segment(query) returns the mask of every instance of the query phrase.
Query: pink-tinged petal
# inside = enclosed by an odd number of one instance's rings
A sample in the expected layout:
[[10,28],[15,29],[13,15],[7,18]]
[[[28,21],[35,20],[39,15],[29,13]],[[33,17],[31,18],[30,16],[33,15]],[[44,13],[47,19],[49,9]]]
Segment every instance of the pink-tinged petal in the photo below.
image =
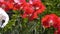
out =
[[0,2],[4,2],[4,0],[0,0]]
[[21,4],[26,2],[26,0],[14,0],[15,3]]
[[41,0],[28,0],[34,2],[40,1]]
[[32,4],[35,2],[42,2],[39,0],[29,0],[29,3]]
[[20,0],[14,0],[15,3],[20,3]]

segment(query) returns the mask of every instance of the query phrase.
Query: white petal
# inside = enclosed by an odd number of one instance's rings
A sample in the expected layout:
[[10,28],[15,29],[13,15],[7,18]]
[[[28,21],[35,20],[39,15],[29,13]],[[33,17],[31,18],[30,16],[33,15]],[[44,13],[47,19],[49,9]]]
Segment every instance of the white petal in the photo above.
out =
[[[0,16],[2,19],[0,20],[5,20],[5,22],[1,25],[0,23],[1,26],[0,27],[3,28],[5,27],[9,20],[9,17],[7,13],[1,8],[0,9]],[[2,22],[1,21],[1,23],[2,23]]]

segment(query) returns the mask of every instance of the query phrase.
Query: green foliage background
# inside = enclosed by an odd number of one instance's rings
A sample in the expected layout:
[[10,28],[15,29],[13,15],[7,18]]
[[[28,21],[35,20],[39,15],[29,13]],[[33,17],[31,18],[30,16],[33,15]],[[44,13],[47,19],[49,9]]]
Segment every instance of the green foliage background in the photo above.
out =
[[20,12],[18,11],[11,11],[15,13],[11,16],[10,15],[11,19],[5,28],[1,29],[3,28],[0,28],[0,34],[53,34],[55,29],[52,27],[48,29],[46,29],[42,28],[41,22],[41,18],[48,14],[54,13],[55,14],[58,16],[60,16],[60,0],[42,0],[42,2],[46,7],[45,13],[44,11],[42,14],[39,14],[39,18],[35,20],[31,21],[30,22],[27,18],[23,19],[20,17]]

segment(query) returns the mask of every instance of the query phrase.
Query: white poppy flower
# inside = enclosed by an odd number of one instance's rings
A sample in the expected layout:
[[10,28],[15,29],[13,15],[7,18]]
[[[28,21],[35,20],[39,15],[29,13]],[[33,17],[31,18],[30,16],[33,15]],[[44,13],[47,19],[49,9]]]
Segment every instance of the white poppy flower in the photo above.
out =
[[[0,27],[3,28],[5,27],[9,20],[9,17],[7,13],[1,8],[0,9]],[[3,20],[6,22],[2,23],[2,21]]]

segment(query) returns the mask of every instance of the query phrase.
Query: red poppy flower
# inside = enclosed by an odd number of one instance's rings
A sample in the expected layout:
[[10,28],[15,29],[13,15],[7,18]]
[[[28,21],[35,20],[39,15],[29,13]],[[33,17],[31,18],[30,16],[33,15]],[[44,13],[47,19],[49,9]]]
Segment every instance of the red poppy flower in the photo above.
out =
[[57,27],[58,20],[58,16],[57,16],[54,14],[49,14],[51,15],[46,15],[46,16],[42,18],[42,24],[45,28],[49,28],[51,26],[55,27],[53,26]]
[[57,29],[60,29],[60,17],[58,17],[58,18],[55,22],[57,23],[54,23],[53,27]]
[[46,15],[46,16],[42,18],[42,23],[43,27],[48,28],[50,27],[49,19],[49,15]]
[[[30,0],[29,1],[28,3],[26,0],[0,0],[1,4],[0,2],[1,7],[7,11],[11,9],[14,10],[23,10],[22,18],[28,17],[29,18],[33,20],[34,19],[38,18],[38,14],[42,13],[45,9],[45,7],[40,0]],[[30,1],[33,3],[31,5]],[[3,4],[2,5],[2,3],[3,3]]]
[[35,12],[30,16],[30,20],[32,20],[38,18],[38,16],[36,12]]
[[[38,18],[38,14],[42,13],[45,10],[45,6],[42,4],[42,2],[40,2],[40,0],[29,0],[29,4],[30,4],[30,6],[32,6],[31,9],[29,9],[30,12],[29,13],[31,12],[32,13],[31,16],[30,16],[31,18],[30,18],[32,20]],[[32,2],[32,4],[30,2]],[[31,9],[32,9],[32,10]],[[31,10],[31,11],[30,10]]]
[[39,0],[32,0],[32,4],[31,4],[33,8],[34,6],[34,10],[39,14],[42,13],[45,9],[45,7],[41,1]]

